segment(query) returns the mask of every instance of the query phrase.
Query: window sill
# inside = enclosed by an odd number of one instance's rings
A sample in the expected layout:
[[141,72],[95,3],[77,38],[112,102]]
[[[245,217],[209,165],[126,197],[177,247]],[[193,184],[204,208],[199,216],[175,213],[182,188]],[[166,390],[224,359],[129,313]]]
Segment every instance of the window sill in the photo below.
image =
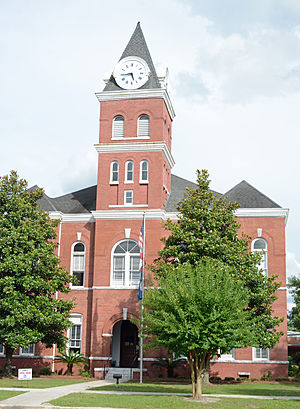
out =
[[135,182],[133,181],[124,181],[124,184],[132,184]]
[[125,204],[123,205],[110,205],[107,207],[112,208],[126,208],[124,207],[133,208],[131,207],[137,208],[141,207],[143,208],[148,207],[148,204]]
[[114,182],[110,181],[110,185],[117,185],[120,183],[118,182]]

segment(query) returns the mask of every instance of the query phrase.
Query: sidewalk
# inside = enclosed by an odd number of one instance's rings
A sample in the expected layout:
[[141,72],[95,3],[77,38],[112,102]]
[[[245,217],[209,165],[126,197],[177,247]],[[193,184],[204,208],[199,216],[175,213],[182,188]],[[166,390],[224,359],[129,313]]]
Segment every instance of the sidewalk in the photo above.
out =
[[[26,389],[29,392],[13,397],[9,398],[0,402],[0,408],[2,409],[8,407],[29,408],[38,407],[43,404],[43,403],[60,397],[72,393],[77,393],[84,392],[90,387],[95,387],[100,386],[112,383],[102,380],[97,381],[91,381],[56,387],[51,388],[39,389]],[[0,389],[19,391],[24,389],[25,388],[2,388]]]
[[[150,395],[171,396],[175,395],[184,396],[191,396],[191,394],[181,393],[167,393],[145,392],[93,391],[89,390],[90,387],[102,386],[106,384],[111,384],[111,382],[101,380],[99,381],[92,381],[57,387],[44,389],[34,389],[14,388],[0,388],[2,390],[27,391],[26,393],[4,400],[0,402],[0,409],[39,409],[43,407],[54,409],[62,409],[59,407],[54,406],[44,403],[71,393],[77,393],[112,394],[135,395]],[[220,398],[252,399],[267,400],[289,400],[300,401],[300,397],[284,396],[269,396],[247,395],[235,395],[213,394],[203,394],[203,397]],[[63,409],[101,409],[101,407],[93,408],[83,408],[79,407],[73,408],[64,407]],[[114,409],[112,408],[104,407],[107,409]]]

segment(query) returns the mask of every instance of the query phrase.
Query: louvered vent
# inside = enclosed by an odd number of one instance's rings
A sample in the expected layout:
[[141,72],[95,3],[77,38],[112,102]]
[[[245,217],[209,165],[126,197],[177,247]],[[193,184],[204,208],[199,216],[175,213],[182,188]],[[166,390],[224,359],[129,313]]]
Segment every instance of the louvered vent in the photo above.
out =
[[113,137],[116,138],[123,138],[124,136],[124,118],[121,116],[116,116],[113,121]]
[[149,137],[150,135],[150,120],[148,116],[147,115],[143,115],[139,117],[138,122],[138,137]]

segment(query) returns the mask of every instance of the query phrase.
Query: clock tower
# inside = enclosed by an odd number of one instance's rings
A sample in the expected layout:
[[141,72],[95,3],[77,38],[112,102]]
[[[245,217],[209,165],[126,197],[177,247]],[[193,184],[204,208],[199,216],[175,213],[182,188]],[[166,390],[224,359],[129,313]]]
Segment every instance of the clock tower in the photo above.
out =
[[174,163],[171,151],[171,133],[172,121],[175,115],[165,84],[166,77],[159,78],[157,74],[139,23],[134,32],[119,61],[116,65],[102,92],[95,93],[100,103],[100,120],[99,143],[95,145],[98,155],[98,165],[97,210],[163,209],[170,191],[171,179],[171,169]]

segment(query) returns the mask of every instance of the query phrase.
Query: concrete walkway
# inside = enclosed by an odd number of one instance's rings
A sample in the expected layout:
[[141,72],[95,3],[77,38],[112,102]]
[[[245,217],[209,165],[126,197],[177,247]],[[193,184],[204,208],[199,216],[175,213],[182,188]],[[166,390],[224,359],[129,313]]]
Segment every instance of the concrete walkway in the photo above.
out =
[[12,388],[0,388],[0,389],[4,390],[21,391],[27,390],[27,393],[26,393],[0,401],[0,408],[2,409],[7,407],[14,408],[24,407],[29,408],[38,407],[45,402],[52,400],[71,393],[76,393],[85,392],[88,388],[102,386],[106,384],[110,384],[112,383],[102,380],[97,381],[91,381],[56,387],[51,388],[39,389]]
[[[101,380],[100,380],[98,381],[92,381],[63,386],[44,389],[9,388],[0,388],[0,390],[26,391],[26,393],[4,400],[0,402],[0,409],[39,409],[43,407],[54,409],[61,409],[61,408],[44,403],[71,393],[78,393],[111,394],[136,395],[150,395],[171,396],[175,395],[184,396],[191,396],[191,394],[183,393],[166,393],[144,392],[104,391],[92,391],[88,388],[101,386],[113,383]],[[300,397],[284,396],[266,396],[244,395],[205,394],[202,397],[221,398],[252,399],[269,400],[287,400],[300,401]],[[94,408],[85,408],[84,409],[101,409],[100,407]],[[80,407],[76,407],[76,409],[83,409]],[[104,407],[107,409],[114,409],[112,408]],[[64,409],[68,409],[65,406]]]

